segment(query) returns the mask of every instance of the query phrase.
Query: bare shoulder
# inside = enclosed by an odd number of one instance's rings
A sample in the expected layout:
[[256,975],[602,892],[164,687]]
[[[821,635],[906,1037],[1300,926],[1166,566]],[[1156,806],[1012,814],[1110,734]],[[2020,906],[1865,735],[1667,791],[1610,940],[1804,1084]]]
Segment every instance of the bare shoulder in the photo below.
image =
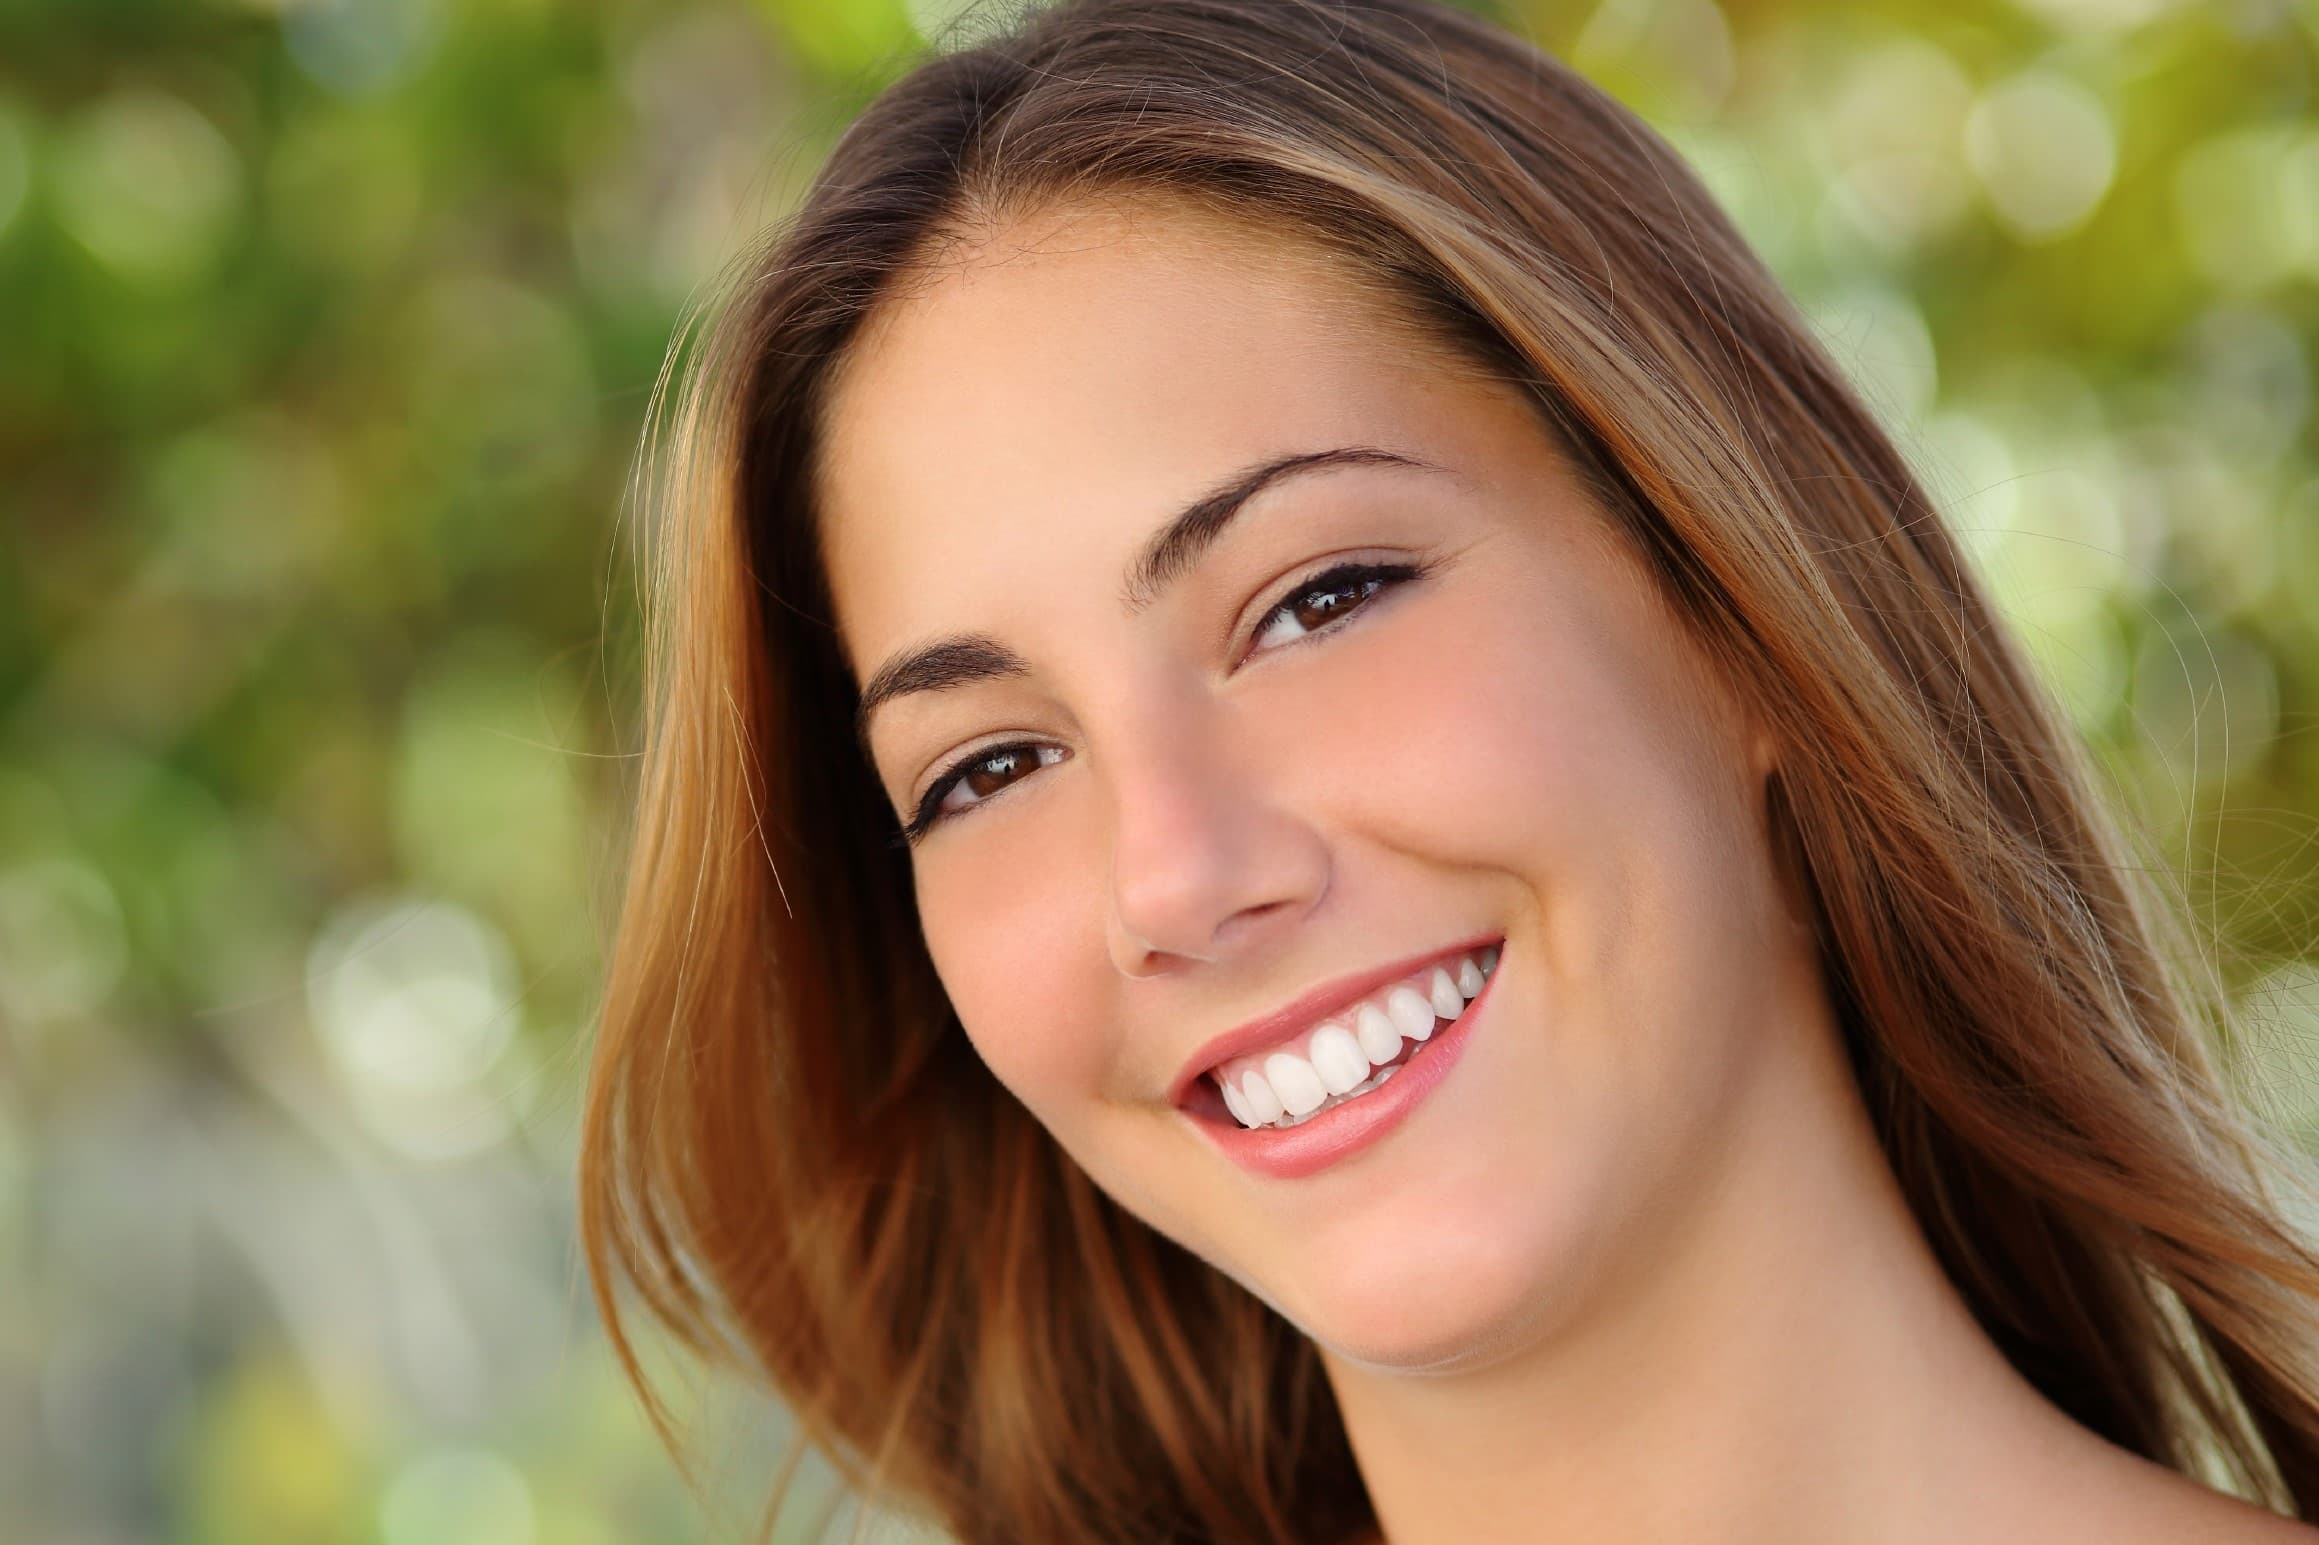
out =
[[2211,1545],[2319,1545],[2319,1527],[2287,1518],[2242,1500],[2200,1487],[2201,1496],[2189,1500],[2182,1508],[2181,1522],[2151,1531],[2146,1537],[2154,1544],[2161,1540],[2196,1540]]
[[2231,1497],[2208,1491],[2208,1516],[2199,1521],[2197,1538],[2213,1541],[2218,1545],[2319,1545],[2319,1527],[2281,1516],[2269,1510]]
[[2319,1545],[2319,1527],[2290,1519],[2149,1461],[2136,1459],[2137,1475],[2111,1497],[2103,1510],[2110,1514],[2098,1536],[2123,1545],[2167,1545],[2171,1542],[2196,1541],[2203,1545]]

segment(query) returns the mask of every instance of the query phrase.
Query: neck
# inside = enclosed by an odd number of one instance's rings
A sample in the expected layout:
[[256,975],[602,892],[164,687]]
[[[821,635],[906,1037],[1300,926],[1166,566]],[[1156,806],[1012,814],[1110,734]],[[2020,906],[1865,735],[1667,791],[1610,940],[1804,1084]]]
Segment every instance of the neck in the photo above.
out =
[[1843,1540],[1860,1544],[2004,1536],[2022,1525],[2060,1473],[2085,1473],[2100,1442],[2053,1408],[2001,1358],[1940,1269],[1899,1192],[1825,1014],[1801,1016],[1778,1033],[1791,1042],[1762,1060],[1775,1086],[1758,1090],[1722,1163],[1615,1265],[1503,1343],[1485,1365],[1414,1375],[1323,1355],[1366,1485],[1391,1545],[1485,1545],[1565,1538],[1651,1542]]

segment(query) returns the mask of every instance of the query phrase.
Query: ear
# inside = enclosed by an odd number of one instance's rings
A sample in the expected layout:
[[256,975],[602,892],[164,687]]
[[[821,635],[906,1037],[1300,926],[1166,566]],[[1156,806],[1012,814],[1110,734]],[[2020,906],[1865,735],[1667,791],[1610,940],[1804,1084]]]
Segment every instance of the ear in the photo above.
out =
[[1760,788],[1781,767],[1781,748],[1777,739],[1769,727],[1751,718],[1747,740],[1749,765],[1751,770],[1751,781]]

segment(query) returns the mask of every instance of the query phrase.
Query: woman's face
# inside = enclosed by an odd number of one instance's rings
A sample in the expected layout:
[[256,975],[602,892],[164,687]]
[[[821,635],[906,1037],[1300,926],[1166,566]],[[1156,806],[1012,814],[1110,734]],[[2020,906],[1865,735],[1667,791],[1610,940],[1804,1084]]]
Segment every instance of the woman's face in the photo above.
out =
[[[1335,1355],[1387,1368],[1444,1368],[1491,1358],[1652,1248],[1710,1186],[1753,1098],[1761,1026],[1800,936],[1783,916],[1759,813],[1773,746],[1702,665],[1519,391],[1457,369],[1392,326],[1321,260],[1172,206],[1080,207],[995,234],[881,312],[832,393],[819,492],[842,643],[865,686],[894,658],[963,634],[1011,651],[1013,669],[955,654],[905,677],[870,718],[870,751],[889,804],[909,820],[938,776],[964,762],[912,852],[916,899],[931,956],[968,1035],[991,1070],[1118,1203],[1239,1280]],[[1381,988],[1362,999],[1396,1027],[1397,1074],[1287,1130],[1244,1128],[1202,1071],[1227,1050],[1242,1111],[1262,1114],[1244,1074],[1276,1072],[1274,1098],[1303,1104],[1291,1057],[1343,1084],[1343,1044],[1315,1045],[1310,1013],[1237,1044],[1217,1039],[1346,978],[1427,962],[1502,940],[1481,1001],[1410,1039]],[[1179,512],[1278,458],[1352,450],[1281,476],[1153,566],[1138,561]],[[1356,1046],[1376,1035],[1350,1002],[1335,1017]]]

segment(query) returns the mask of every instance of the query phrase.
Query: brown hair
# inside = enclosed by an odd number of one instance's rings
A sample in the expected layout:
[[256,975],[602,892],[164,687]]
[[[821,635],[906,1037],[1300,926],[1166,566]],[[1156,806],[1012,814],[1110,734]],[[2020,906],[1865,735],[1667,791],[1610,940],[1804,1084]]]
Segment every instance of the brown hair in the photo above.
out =
[[2319,1513],[2319,1260],[2271,1187],[2305,1182],[2295,1156],[2233,1110],[2207,1057],[2230,1007],[2110,816],[2089,764],[1906,463],[1682,159],[1634,116],[1553,58],[1472,16],[1414,0],[1085,0],[1029,11],[999,36],[919,62],[849,125],[799,207],[746,263],[694,351],[655,454],[645,745],[631,854],[585,1112],[581,1228],[602,1314],[657,1427],[680,1448],[618,1316],[624,1286],[698,1355],[763,1376],[853,1488],[930,1514],[963,1541],[1338,1541],[1374,1521],[1315,1349],[1249,1293],[1112,1204],[981,1065],[955,1021],[917,928],[910,861],[851,727],[855,692],[817,560],[810,480],[827,382],[867,314],[951,238],[1090,193],[1162,194],[1315,243],[1465,355],[1527,385],[1576,464],[1713,655],[1781,735],[1774,808],[1813,898],[1825,977],[1887,1155],[1937,1255],[1994,1343],[2058,1407],[2118,1445],[2284,1509]]

